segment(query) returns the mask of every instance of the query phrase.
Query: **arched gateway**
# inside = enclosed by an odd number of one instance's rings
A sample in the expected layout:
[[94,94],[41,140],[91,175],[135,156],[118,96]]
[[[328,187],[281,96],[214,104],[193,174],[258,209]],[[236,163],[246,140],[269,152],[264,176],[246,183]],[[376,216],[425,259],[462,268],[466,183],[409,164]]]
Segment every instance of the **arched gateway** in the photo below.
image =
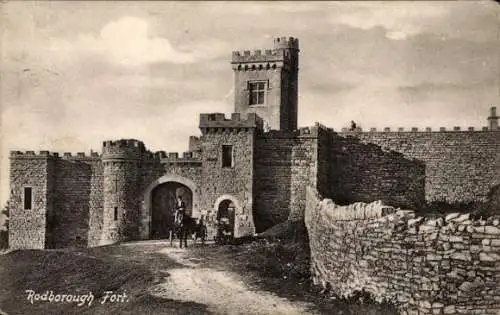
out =
[[199,193],[198,186],[191,180],[182,176],[173,174],[168,174],[159,178],[150,184],[145,191],[143,197],[143,205],[141,211],[141,239],[159,238],[163,238],[167,236],[173,222],[172,210],[175,204],[175,198],[180,195],[186,203],[186,209],[194,217],[199,217]]
[[241,214],[241,207],[239,202],[237,198],[233,196],[228,194],[224,194],[217,199],[214,204],[214,213],[216,213],[216,220],[219,224],[223,224],[224,221],[226,225],[225,227],[231,238],[238,237],[237,224],[237,216]]

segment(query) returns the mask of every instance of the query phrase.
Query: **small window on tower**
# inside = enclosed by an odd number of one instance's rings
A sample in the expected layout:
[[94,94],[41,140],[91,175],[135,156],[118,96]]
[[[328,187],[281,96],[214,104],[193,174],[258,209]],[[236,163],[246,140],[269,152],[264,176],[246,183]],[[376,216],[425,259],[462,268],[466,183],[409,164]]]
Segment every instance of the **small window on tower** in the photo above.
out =
[[249,82],[248,88],[249,92],[249,105],[263,105],[264,103],[265,98],[266,82],[261,81],[259,82]]
[[32,188],[30,187],[24,187],[24,209],[27,210],[31,210],[32,208]]
[[117,221],[118,219],[118,207],[114,207],[114,221]]
[[223,145],[222,148],[222,167],[232,167],[233,165],[233,150],[232,146],[228,145]]

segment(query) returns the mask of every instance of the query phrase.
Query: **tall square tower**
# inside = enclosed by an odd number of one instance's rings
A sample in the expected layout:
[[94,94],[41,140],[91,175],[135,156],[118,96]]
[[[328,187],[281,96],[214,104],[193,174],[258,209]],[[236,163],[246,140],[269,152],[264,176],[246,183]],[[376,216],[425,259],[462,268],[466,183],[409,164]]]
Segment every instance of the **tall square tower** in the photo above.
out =
[[298,77],[299,43],[298,39],[282,37],[274,39],[274,49],[238,52],[233,52],[231,62],[234,73],[235,112],[244,114],[255,113],[263,119],[265,128],[277,130],[297,130],[298,102]]

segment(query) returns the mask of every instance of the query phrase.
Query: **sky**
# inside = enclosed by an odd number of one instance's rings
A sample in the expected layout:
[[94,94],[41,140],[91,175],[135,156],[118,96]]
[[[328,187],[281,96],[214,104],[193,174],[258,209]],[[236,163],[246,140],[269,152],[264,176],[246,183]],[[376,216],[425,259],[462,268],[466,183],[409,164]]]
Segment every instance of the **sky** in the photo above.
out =
[[189,135],[199,135],[198,125],[199,113],[216,112],[231,113],[233,108],[233,75],[230,63],[231,51],[273,48],[273,37],[292,36],[300,39],[299,108],[299,126],[308,126],[317,121],[335,129],[346,127],[352,119],[365,129],[391,127],[448,127],[485,126],[490,106],[500,106],[500,6],[492,2],[471,1],[467,2],[273,2],[121,2],[50,1],[35,2],[8,1],[0,3],[0,123],[0,205],[3,206],[8,196],[8,151],[13,150],[46,150],[58,152],[85,152],[101,150],[102,140],[132,138],[142,140],[151,151],[186,151]]

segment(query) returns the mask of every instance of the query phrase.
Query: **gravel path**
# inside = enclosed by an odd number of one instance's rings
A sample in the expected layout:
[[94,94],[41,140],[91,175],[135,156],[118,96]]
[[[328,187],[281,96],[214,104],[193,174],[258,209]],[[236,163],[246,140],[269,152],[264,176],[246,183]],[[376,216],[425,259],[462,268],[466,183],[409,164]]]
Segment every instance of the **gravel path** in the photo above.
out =
[[165,298],[182,301],[202,303],[208,306],[209,311],[219,314],[243,314],[247,315],[256,314],[312,314],[308,309],[309,304],[293,302],[266,291],[261,291],[249,287],[239,279],[238,275],[228,271],[201,267],[199,261],[189,257],[189,251],[173,247],[164,247],[159,252],[184,266],[163,271],[166,275],[162,282],[150,288],[150,292],[154,297]]

